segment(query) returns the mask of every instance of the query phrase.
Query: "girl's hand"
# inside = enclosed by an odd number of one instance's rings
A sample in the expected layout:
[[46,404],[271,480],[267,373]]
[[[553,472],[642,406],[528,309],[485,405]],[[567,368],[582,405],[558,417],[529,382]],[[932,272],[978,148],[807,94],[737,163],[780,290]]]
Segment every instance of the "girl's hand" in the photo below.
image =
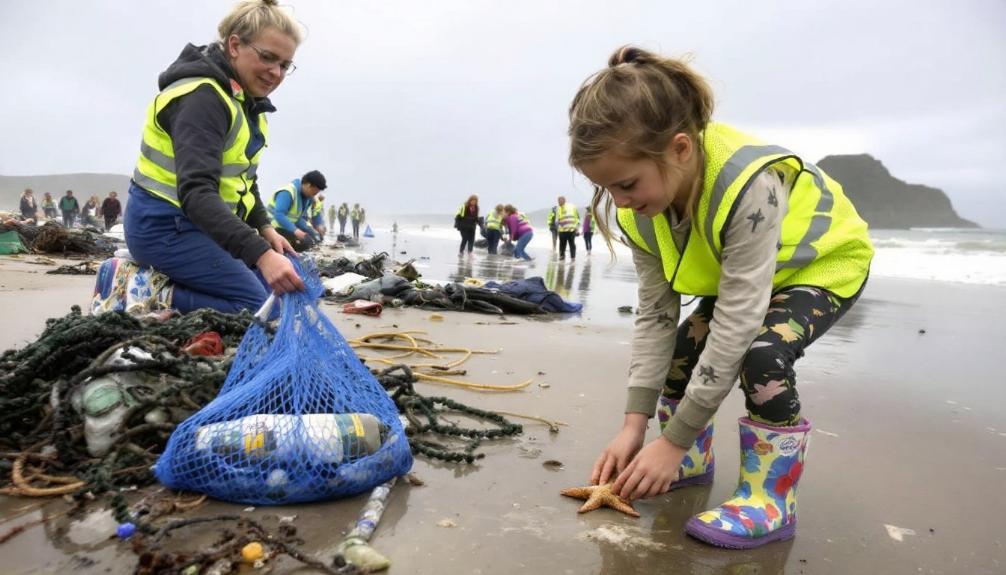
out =
[[628,500],[654,496],[666,493],[677,476],[679,468],[687,450],[672,443],[661,435],[641,449],[633,460],[619,475],[612,488],[613,492]]
[[643,444],[648,416],[638,413],[627,413],[622,429],[608,445],[596,460],[591,474],[590,483],[595,485],[607,483],[611,478],[626,467]]

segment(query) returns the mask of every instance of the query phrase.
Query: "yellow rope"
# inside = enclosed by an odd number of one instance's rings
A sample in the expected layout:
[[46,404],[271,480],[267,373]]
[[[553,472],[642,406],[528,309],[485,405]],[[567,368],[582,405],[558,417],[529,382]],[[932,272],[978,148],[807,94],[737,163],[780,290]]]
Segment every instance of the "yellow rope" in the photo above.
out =
[[[497,385],[466,382],[447,378],[441,375],[460,374],[453,370],[476,354],[496,354],[501,350],[475,350],[467,348],[451,348],[436,346],[432,341],[411,335],[426,332],[413,330],[398,332],[383,332],[365,335],[348,341],[354,349],[365,348],[404,352],[393,356],[377,357],[358,355],[362,361],[381,363],[387,365],[396,365],[403,362],[397,361],[417,353],[438,359],[444,359],[436,353],[460,353],[464,355],[459,359],[442,364],[425,363],[421,364],[407,364],[418,380],[454,386],[472,390],[505,392],[523,389],[532,383],[532,378],[515,385]],[[394,340],[403,340],[412,345],[401,345],[390,343],[377,343],[370,341],[375,339]],[[424,373],[419,369],[437,370],[440,375]],[[426,342],[430,346],[420,346],[418,342]]]
[[534,380],[530,379],[518,384],[512,385],[498,385],[471,383],[415,372],[413,373],[419,380],[428,381],[470,389],[490,391],[514,391],[522,389],[531,384]]
[[420,353],[435,358],[439,359],[441,357],[423,348],[398,345],[388,344],[379,344],[363,342],[356,342],[350,341],[351,346],[355,348],[359,347],[363,347],[376,349],[399,350],[408,350],[416,353]]
[[[86,482],[78,480],[72,483],[65,483],[59,487],[39,488],[31,486],[23,476],[23,470],[28,453],[24,452],[14,462],[12,467],[11,478],[13,484],[13,488],[5,488],[4,494],[21,495],[32,497],[44,497],[72,493],[77,491],[86,485]],[[62,484],[64,478],[60,478]]]

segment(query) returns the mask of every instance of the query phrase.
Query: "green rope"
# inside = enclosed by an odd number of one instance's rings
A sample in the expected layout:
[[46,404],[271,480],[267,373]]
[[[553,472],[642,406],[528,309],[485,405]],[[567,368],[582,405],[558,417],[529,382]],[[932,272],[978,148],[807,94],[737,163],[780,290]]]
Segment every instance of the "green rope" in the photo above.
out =
[[[484,453],[474,453],[484,440],[509,437],[522,433],[522,425],[512,423],[499,414],[469,406],[445,397],[427,397],[417,393],[413,385],[417,380],[408,365],[401,364],[378,370],[373,370],[374,375],[391,396],[399,410],[409,422],[408,432],[410,446],[414,453],[445,461],[471,463],[484,457]],[[443,416],[447,413],[458,413],[496,427],[484,428],[465,428],[453,423],[445,423]],[[450,440],[461,438],[461,449],[454,448],[430,439],[431,435]]]

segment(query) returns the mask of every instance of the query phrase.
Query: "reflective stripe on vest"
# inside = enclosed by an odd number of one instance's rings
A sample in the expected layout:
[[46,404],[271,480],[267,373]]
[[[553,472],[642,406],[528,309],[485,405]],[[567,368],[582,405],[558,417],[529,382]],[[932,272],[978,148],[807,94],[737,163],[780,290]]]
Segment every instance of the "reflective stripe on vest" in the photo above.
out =
[[500,230],[501,228],[502,217],[496,212],[492,210],[486,217],[485,223],[486,229],[491,230]]
[[617,222],[629,241],[651,254],[661,258],[666,278],[676,292],[694,295],[717,295],[721,270],[720,266],[724,239],[732,217],[734,204],[763,171],[777,164],[787,164],[799,172],[789,197],[787,214],[782,222],[774,283],[774,289],[795,285],[811,285],[825,288],[842,297],[849,297],[858,290],[866,276],[873,252],[867,233],[867,225],[858,215],[839,184],[815,166],[804,162],[796,155],[781,147],[764,144],[723,124],[711,123],[703,135],[703,146],[706,156],[703,190],[697,205],[693,224],[681,254],[675,245],[667,217],[663,214],[650,218],[638,215],[632,209],[618,209]]
[[561,206],[557,206],[556,218],[558,230],[565,232],[575,231],[579,223],[579,215],[576,207],[568,202]]
[[[132,178],[142,188],[152,194],[180,207],[177,191],[177,179],[172,139],[158,124],[157,116],[171,101],[188,94],[203,85],[210,85],[226,104],[231,115],[231,122],[223,148],[219,186],[219,193],[229,209],[243,219],[247,219],[255,203],[255,197],[251,192],[256,176],[258,162],[265,145],[250,159],[245,154],[251,134],[242,106],[242,93],[236,97],[225,92],[216,81],[210,78],[185,78],[174,82],[159,93],[148,107],[139,156]],[[264,139],[269,135],[265,114],[259,114],[259,126]]]

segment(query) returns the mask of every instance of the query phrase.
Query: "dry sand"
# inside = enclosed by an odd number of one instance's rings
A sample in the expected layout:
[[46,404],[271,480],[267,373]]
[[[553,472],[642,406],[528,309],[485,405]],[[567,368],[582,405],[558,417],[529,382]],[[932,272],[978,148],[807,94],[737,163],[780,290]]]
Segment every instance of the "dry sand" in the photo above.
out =
[[[346,316],[329,307],[325,309],[347,337],[390,329],[421,329],[440,344],[503,349],[499,355],[476,357],[467,363],[472,380],[509,385],[531,376],[536,381],[523,392],[506,394],[478,393],[419,383],[422,393],[447,395],[477,407],[535,414],[568,422],[557,435],[529,422],[522,437],[485,445],[486,459],[464,467],[417,459],[413,472],[427,483],[421,487],[398,484],[372,544],[394,561],[390,573],[426,574],[819,573],[1003,573],[1006,569],[1006,424],[1002,326],[1006,324],[1006,289],[974,286],[873,279],[862,301],[798,363],[799,387],[805,411],[815,428],[800,491],[800,526],[795,539],[748,552],[713,549],[688,538],[681,527],[689,516],[725,500],[735,486],[738,454],[736,419],[743,411],[743,397],[735,390],[720,409],[715,436],[718,474],[712,487],[690,488],[636,504],[640,520],[605,509],[578,516],[579,502],[558,495],[561,488],[584,484],[595,456],[620,425],[632,318],[591,323],[589,315],[555,323],[510,316],[511,326],[491,316],[446,312],[444,322],[430,321],[431,311],[387,309],[381,318]],[[131,573],[136,560],[125,544],[109,537],[116,523],[99,510],[82,519],[57,518],[0,546],[0,573]],[[24,345],[42,330],[46,318],[64,314],[71,304],[87,304],[94,278],[38,274],[47,268],[0,257],[0,317],[6,318],[0,348]],[[249,511],[251,517],[292,515],[309,552],[326,561],[366,498],[362,496],[341,501]],[[61,510],[63,503],[0,498],[1,530]],[[197,513],[242,512],[243,506],[212,502]],[[563,462],[558,471],[543,464],[549,459]],[[279,564],[274,572],[290,572],[290,562]]]

